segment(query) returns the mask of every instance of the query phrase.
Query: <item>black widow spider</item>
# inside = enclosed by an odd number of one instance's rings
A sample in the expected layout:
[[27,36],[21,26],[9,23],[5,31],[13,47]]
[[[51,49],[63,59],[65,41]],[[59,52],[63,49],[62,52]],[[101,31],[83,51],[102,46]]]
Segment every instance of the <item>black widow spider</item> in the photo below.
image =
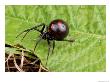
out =
[[[38,31],[39,33],[40,31],[40,38],[36,43],[34,48],[34,52],[35,50],[37,45],[42,39],[47,40],[48,46],[48,51],[47,60],[48,62],[48,58],[50,54],[48,53],[50,53],[51,43],[50,41],[54,42],[53,43],[52,54],[55,46],[55,41],[65,41],[72,42],[75,40],[68,40],[64,39],[68,34],[69,33],[69,29],[67,23],[64,21],[60,19],[55,19],[57,20],[53,20],[49,25],[48,27],[46,24],[42,23],[38,25],[31,28],[27,29],[20,33],[17,37],[21,35],[22,33],[26,32],[22,39],[23,40],[26,35],[27,35],[29,31],[34,30]],[[43,28],[40,30],[36,28],[41,27]],[[47,66],[47,61],[46,64]]]

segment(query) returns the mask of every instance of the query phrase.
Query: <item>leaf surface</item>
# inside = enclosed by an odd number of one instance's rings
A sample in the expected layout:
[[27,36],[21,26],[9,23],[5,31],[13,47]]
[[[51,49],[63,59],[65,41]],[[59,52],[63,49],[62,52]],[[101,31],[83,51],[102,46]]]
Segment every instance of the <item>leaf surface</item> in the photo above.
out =
[[[73,43],[66,42],[60,41],[62,42],[56,41],[56,45],[54,51],[54,52],[51,56],[50,54],[47,67],[50,71],[54,71],[75,72],[87,72],[106,71],[106,24],[106,11],[105,6],[59,6],[60,5],[54,6],[33,6],[29,5],[31,6],[6,6],[6,14],[5,12],[6,26],[5,34],[6,39],[5,39],[7,43],[14,44],[19,43],[27,48],[31,50],[33,50],[37,39],[38,39],[39,33],[35,31],[31,31],[25,38],[23,41],[21,41],[22,35],[20,37],[16,38],[17,35],[26,29],[30,28],[36,25],[42,23],[46,23],[44,24],[49,25],[50,22],[55,19],[62,19],[66,21],[69,26],[69,34],[67,38],[68,39],[75,39],[75,42]],[[48,46],[46,41],[42,40],[38,45],[36,49],[36,52],[43,63],[45,65],[47,55],[48,51]]]

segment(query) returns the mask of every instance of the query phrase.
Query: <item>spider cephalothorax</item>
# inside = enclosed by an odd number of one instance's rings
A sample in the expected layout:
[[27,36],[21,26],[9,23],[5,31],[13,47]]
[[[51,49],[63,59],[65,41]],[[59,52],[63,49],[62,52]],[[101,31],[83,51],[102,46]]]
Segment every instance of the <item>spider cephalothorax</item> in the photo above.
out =
[[[50,41],[54,42],[53,43],[53,45],[52,52],[53,52],[55,45],[55,41],[65,41],[72,42],[75,40],[65,40],[64,38],[68,35],[69,31],[68,24],[67,26],[66,22],[60,19],[55,19],[57,20],[53,20],[49,25],[48,27],[46,24],[42,23],[39,25],[33,27],[25,30],[17,36],[17,37],[23,33],[26,32],[22,39],[23,40],[25,36],[26,36],[28,32],[32,30],[36,30],[36,31],[40,32],[40,38],[36,43],[35,47],[34,48],[34,52],[35,50],[37,45],[42,39],[47,40],[48,46],[48,52],[47,61],[48,59],[48,58],[51,46],[50,43],[51,45]],[[41,31],[40,29],[39,31],[38,27],[42,27]]]

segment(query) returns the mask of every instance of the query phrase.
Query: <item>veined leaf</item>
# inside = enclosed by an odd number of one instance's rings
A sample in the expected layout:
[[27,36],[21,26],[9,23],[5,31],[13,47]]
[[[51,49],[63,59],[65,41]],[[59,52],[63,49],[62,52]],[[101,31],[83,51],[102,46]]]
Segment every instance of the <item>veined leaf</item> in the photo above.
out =
[[[55,49],[53,54],[49,56],[49,58],[47,68],[51,71],[63,71],[68,72],[66,71],[79,72],[89,72],[94,71],[92,72],[101,71],[106,71],[106,7],[101,5],[95,6],[58,6],[60,5],[54,6],[33,6],[29,5],[31,6],[6,6],[6,32],[5,30],[6,36],[6,42],[11,43],[9,44],[19,43],[29,49],[33,50],[34,46],[39,34],[35,31],[31,31],[23,41],[21,43],[21,38],[16,38],[17,35],[21,32],[26,29],[36,25],[40,23],[45,23],[47,26],[52,20],[57,19],[62,19],[66,21],[69,26],[69,34],[67,38],[75,39],[75,42],[73,43],[63,42],[64,41],[60,42],[56,41],[56,44]],[[36,49],[36,52],[43,63],[45,65],[48,49],[48,47],[47,42],[43,40],[38,45]]]

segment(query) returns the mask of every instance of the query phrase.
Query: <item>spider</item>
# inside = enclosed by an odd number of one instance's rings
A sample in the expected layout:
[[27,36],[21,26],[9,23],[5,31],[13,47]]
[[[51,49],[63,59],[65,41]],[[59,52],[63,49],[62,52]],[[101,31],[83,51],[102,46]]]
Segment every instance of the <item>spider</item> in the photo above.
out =
[[[39,32],[40,34],[39,38],[40,36],[39,40],[37,40],[35,45],[34,50],[35,51],[37,45],[42,39],[47,40],[48,46],[48,51],[47,60],[48,62],[48,58],[50,54],[51,42],[49,41],[52,41],[52,46],[53,44],[52,50],[52,54],[55,46],[55,41],[65,41],[72,42],[75,40],[68,40],[64,39],[68,34],[69,33],[69,29],[67,23],[61,19],[56,19],[52,21],[51,22],[48,27],[45,23],[38,24],[40,25],[38,25],[33,27],[25,30],[18,35],[17,36],[16,38],[25,32],[26,32],[22,39],[23,40],[28,33],[33,30],[35,30]],[[38,27],[42,27],[43,28],[39,30]],[[47,66],[47,61],[46,64]]]

